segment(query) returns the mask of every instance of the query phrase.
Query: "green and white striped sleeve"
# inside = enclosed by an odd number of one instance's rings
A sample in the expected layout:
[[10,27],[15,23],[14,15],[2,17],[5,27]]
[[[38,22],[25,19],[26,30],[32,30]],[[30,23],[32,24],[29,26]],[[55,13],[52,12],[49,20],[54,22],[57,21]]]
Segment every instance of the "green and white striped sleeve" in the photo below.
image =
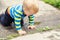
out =
[[15,10],[17,11],[13,13],[15,14],[14,18],[15,22],[14,20],[15,24],[16,30],[21,30],[22,29],[21,26],[21,16],[22,12]]
[[30,15],[29,17],[28,15],[29,21],[29,25],[34,25],[34,17],[35,19],[34,15]]

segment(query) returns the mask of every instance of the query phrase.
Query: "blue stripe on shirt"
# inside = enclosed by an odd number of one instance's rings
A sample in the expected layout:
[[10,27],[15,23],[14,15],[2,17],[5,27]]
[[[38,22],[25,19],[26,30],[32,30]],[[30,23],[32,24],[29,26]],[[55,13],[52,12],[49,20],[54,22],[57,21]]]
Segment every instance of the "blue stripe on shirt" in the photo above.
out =
[[22,22],[19,20],[14,20],[17,22]]
[[17,26],[22,26],[19,24],[14,24]]

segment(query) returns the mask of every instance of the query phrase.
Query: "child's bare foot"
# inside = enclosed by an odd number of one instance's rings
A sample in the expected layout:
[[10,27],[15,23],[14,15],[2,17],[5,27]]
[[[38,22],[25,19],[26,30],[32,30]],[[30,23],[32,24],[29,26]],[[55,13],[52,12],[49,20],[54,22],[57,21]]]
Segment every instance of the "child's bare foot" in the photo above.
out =
[[19,35],[25,35],[26,33],[26,31],[20,30],[18,30]]
[[37,27],[35,26],[28,26],[28,29],[35,29]]

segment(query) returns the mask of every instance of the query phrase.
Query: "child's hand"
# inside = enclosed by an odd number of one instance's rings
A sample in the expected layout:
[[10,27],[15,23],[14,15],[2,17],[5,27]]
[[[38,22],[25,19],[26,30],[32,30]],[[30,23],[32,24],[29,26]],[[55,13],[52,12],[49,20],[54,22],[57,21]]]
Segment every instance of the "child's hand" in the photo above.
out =
[[26,31],[20,30],[18,30],[19,35],[25,35],[26,33]]
[[28,29],[35,29],[37,27],[35,26],[28,26]]

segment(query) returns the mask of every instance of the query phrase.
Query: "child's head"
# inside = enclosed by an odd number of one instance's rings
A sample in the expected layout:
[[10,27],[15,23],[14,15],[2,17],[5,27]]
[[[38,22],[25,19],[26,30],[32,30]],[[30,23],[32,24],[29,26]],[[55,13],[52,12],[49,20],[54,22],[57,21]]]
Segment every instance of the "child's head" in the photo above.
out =
[[28,16],[33,15],[31,14],[36,14],[37,13],[39,9],[38,5],[38,1],[36,0],[24,0],[23,3],[23,7],[24,13]]

